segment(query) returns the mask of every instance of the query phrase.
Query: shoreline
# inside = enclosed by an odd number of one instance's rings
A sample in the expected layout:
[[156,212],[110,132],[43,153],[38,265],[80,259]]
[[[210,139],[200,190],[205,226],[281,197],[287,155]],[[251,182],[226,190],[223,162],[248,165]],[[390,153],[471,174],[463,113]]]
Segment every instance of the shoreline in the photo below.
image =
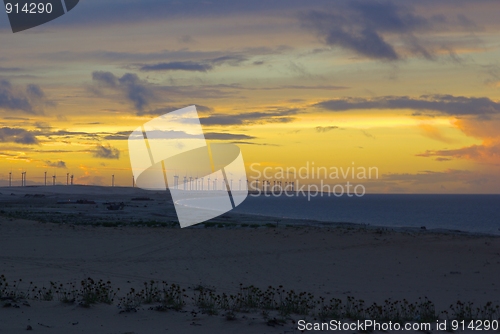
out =
[[[127,206],[137,206],[142,203],[130,201],[130,197],[142,195],[146,198],[151,197],[150,205],[166,206],[149,214],[149,218],[152,222],[156,221],[163,227],[175,227],[178,223],[173,206],[167,194],[156,191],[150,191],[129,187],[109,187],[80,185],[66,186],[35,186],[22,187],[0,187],[0,203],[8,204],[18,200],[16,209],[21,208],[26,209],[23,204],[31,199],[30,208],[39,208],[38,213],[43,217],[39,221],[50,221],[50,216],[65,214],[74,219],[81,220],[83,216],[93,214],[81,205],[77,205],[76,200],[87,200],[90,195],[95,201],[97,206],[111,202],[115,197],[115,203],[125,202]],[[340,228],[353,228],[361,230],[389,230],[402,233],[430,233],[487,237],[500,237],[500,234],[468,231],[456,229],[436,228],[430,228],[423,224],[419,227],[407,226],[374,225],[365,223],[339,222],[312,219],[292,218],[255,213],[243,213],[231,211],[204,222],[194,225],[188,228],[202,228],[208,225],[221,224],[236,228],[240,225],[253,225],[257,224],[269,227],[272,223],[280,227],[288,225],[295,227]],[[111,227],[126,225],[126,218],[130,218],[130,222],[140,222],[135,215],[128,215],[123,211],[112,212],[100,209],[97,214],[109,220],[102,219],[90,220],[94,223],[101,221]],[[11,218],[30,219],[37,220],[37,216],[32,217],[17,210],[8,210],[4,208],[0,214],[4,216],[11,214]],[[57,199],[64,199],[70,196],[74,202],[57,203]],[[47,210],[48,206],[55,207],[58,203],[61,210]],[[6,191],[17,196],[14,200]],[[28,198],[19,197],[20,195]]]

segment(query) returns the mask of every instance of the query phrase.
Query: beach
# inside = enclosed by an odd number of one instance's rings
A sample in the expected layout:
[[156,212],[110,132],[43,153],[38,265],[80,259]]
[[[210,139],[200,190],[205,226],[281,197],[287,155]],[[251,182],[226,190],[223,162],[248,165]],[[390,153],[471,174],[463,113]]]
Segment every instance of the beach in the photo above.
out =
[[[218,293],[236,294],[240,286],[254,286],[265,289],[269,286],[310,293],[318,297],[346,299],[348,295],[363,300],[368,304],[389,299],[414,301],[426,297],[434,303],[438,312],[459,300],[481,305],[489,301],[500,305],[500,239],[495,236],[437,232],[422,230],[406,230],[344,225],[325,227],[309,227],[304,224],[272,223],[272,219],[239,215],[216,219],[210,225],[181,229],[170,225],[173,215],[167,199],[163,205],[165,211],[155,224],[137,220],[133,226],[126,225],[125,215],[118,223],[106,224],[104,219],[100,224],[90,224],[84,216],[79,224],[76,216],[97,215],[93,210],[102,210],[101,217],[112,217],[101,203],[75,205],[75,218],[69,214],[71,204],[62,204],[49,209],[57,211],[66,210],[57,223],[50,222],[50,214],[45,221],[15,217],[21,202],[28,208],[41,200],[53,203],[66,190],[66,197],[103,200],[107,197],[136,196],[135,189],[79,187],[78,191],[68,189],[48,191],[42,187],[2,188],[2,216],[0,220],[0,272],[10,281],[22,279],[20,289],[29,287],[30,282],[38,286],[49,286],[51,281],[63,283],[78,282],[86,278],[109,281],[122,296],[131,288],[139,288],[147,281],[164,281],[182,286],[191,296],[197,286],[209,287]],[[132,312],[121,312],[118,303],[93,305],[88,309],[75,304],[64,304],[57,300],[17,302],[16,307],[3,307],[0,311],[0,333],[24,332],[28,326],[42,333],[288,333],[299,332],[292,321],[272,327],[259,312],[237,313],[234,321],[227,320],[222,313],[212,316],[199,312],[195,315],[191,312],[197,308],[188,299],[183,311],[160,312],[148,310],[149,305],[142,305]],[[159,201],[143,201],[137,208],[153,207]],[[293,315],[294,321],[305,317]],[[34,194],[45,195],[34,198]],[[127,205],[123,211],[131,210]]]

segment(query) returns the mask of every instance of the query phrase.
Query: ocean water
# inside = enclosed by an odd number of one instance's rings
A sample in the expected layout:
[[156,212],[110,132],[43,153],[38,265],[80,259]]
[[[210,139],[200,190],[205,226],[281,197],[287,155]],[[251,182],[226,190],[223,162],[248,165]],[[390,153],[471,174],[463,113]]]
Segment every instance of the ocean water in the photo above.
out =
[[232,211],[236,212],[286,218],[309,219],[325,222],[341,222],[365,224],[388,227],[420,227],[424,226],[428,229],[443,229],[500,235],[500,195],[384,195],[366,195],[362,197],[351,197],[319,196],[309,199],[305,195],[267,197],[262,194],[258,196],[249,195],[243,203]]

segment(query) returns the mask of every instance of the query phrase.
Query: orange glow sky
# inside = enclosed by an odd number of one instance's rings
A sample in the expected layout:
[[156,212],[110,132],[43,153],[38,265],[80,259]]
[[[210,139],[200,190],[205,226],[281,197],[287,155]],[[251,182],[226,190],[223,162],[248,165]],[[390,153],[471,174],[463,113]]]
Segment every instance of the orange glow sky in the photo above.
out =
[[126,2],[87,0],[59,19],[20,33],[12,34],[5,13],[0,25],[0,186],[5,186],[11,171],[15,186],[20,184],[21,172],[27,171],[28,184],[42,184],[44,172],[57,176],[58,183],[66,183],[66,173],[74,174],[76,183],[110,185],[113,173],[116,185],[131,186],[132,180],[127,143],[128,134],[143,123],[161,114],[193,104],[197,105],[204,129],[215,141],[234,142],[241,148],[247,166],[300,167],[312,162],[317,166],[336,167],[362,166],[379,168],[379,179],[365,182],[368,193],[500,193],[500,94],[499,3],[490,1],[274,1],[230,2],[135,0]]

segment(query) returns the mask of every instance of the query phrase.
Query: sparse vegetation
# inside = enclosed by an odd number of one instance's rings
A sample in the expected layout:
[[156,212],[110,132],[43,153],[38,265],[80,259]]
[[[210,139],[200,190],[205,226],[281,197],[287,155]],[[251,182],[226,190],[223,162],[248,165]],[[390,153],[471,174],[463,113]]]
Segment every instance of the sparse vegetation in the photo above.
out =
[[[226,320],[235,320],[240,313],[254,312],[260,313],[266,321],[276,325],[282,324],[295,315],[310,317],[324,321],[333,319],[356,320],[370,319],[385,322],[391,321],[395,323],[412,322],[432,322],[438,319],[455,320],[500,320],[500,306],[489,302],[481,306],[476,306],[471,302],[458,301],[447,309],[438,314],[432,301],[425,297],[413,303],[405,299],[401,301],[388,299],[381,304],[374,303],[367,307],[364,300],[348,296],[345,300],[334,298],[327,301],[324,297],[316,297],[310,293],[287,290],[282,286],[275,288],[270,286],[263,290],[257,287],[240,285],[239,290],[235,294],[217,293],[215,288],[201,285],[192,288],[190,295],[178,285],[152,280],[144,283],[140,291],[131,288],[119,301],[120,312],[137,312],[142,305],[151,305],[150,310],[165,311],[169,310],[182,311],[186,305],[186,299],[191,299],[193,304],[204,314],[213,315],[223,314]],[[113,304],[120,289],[114,289],[110,281],[94,280],[90,277],[81,281],[79,286],[75,283],[64,284],[51,282],[49,287],[38,288],[31,283],[24,288],[22,280],[13,281],[10,285],[5,276],[0,275],[0,301],[10,303],[30,299],[50,302],[55,297],[62,303],[77,303],[86,308],[98,303]]]

